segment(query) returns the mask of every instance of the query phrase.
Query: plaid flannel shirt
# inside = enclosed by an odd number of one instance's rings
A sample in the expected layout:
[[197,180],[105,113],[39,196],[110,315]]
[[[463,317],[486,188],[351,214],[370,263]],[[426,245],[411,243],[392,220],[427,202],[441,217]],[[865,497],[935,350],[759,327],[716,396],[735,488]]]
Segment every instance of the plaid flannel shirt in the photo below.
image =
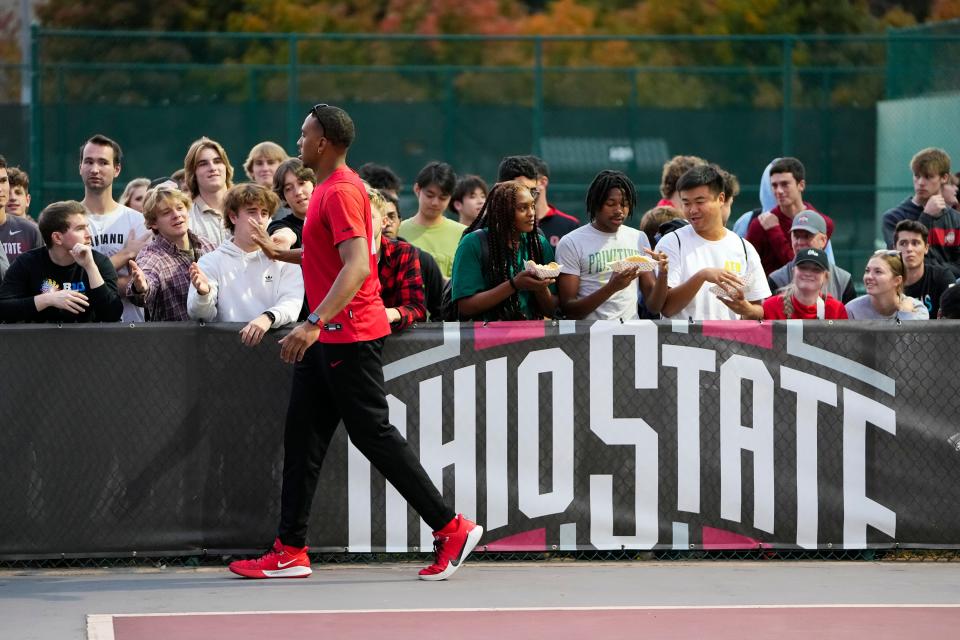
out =
[[148,321],[186,321],[190,319],[187,313],[187,295],[190,287],[189,266],[201,256],[214,250],[214,245],[206,239],[189,230],[188,235],[193,250],[185,252],[157,233],[153,240],[142,248],[137,256],[136,261],[148,281],[149,289],[146,294],[138,294],[133,291],[133,279],[127,286],[127,297],[135,304],[144,308]]
[[426,320],[425,296],[419,258],[415,248],[407,242],[389,239],[382,235],[381,240],[381,252],[378,264],[378,274],[381,286],[381,297],[386,308],[396,308],[400,314],[400,319],[391,325],[392,332],[398,332],[412,323]]

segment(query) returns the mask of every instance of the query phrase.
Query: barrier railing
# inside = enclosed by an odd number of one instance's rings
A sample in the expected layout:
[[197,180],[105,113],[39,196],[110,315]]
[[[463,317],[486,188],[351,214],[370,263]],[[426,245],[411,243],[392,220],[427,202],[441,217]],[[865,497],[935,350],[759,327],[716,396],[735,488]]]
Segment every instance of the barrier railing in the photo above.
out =
[[[475,515],[488,529],[480,550],[490,553],[608,552],[769,550],[781,553],[960,548],[960,456],[959,397],[948,390],[956,369],[957,323],[776,322],[638,323],[535,322],[423,326],[387,340],[384,369],[393,423],[405,433],[433,480],[458,510]],[[0,383],[4,424],[0,560],[73,557],[192,556],[251,551],[272,540],[278,513],[282,433],[291,369],[281,363],[273,333],[254,350],[241,346],[235,325],[163,325],[63,327],[0,326],[0,360],[8,365]],[[341,430],[324,465],[308,542],[316,552],[361,554],[413,552],[430,548],[427,528],[347,442]]]

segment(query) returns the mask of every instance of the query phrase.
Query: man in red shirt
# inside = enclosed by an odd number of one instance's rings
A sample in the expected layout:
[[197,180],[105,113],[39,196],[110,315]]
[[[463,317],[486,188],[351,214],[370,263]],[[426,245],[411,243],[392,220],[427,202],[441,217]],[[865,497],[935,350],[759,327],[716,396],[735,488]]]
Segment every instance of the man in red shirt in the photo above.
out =
[[794,259],[790,235],[793,218],[802,211],[811,210],[821,214],[827,225],[827,239],[831,238],[834,228],[834,222],[828,216],[816,210],[812,204],[804,201],[802,195],[805,188],[805,168],[797,158],[787,157],[779,159],[772,164],[770,170],[771,187],[778,203],[771,211],[759,214],[750,223],[745,237],[754,247],[760,256],[764,271],[768,275]]
[[306,320],[280,341],[283,361],[296,364],[284,435],[285,454],[278,535],[270,552],[259,558],[231,563],[230,571],[249,578],[306,577],[312,573],[305,543],[309,514],[324,456],[341,418],[354,445],[361,451],[434,530],[436,563],[420,571],[421,580],[442,580],[455,573],[480,539],[484,530],[446,505],[405,439],[389,421],[381,358],[384,337],[391,331],[380,295],[370,202],[360,177],[346,165],[346,154],[355,137],[354,125],[346,111],[321,103],[308,111],[298,143],[303,164],[315,171],[319,183],[312,194],[303,230],[302,272],[309,307],[313,310]]

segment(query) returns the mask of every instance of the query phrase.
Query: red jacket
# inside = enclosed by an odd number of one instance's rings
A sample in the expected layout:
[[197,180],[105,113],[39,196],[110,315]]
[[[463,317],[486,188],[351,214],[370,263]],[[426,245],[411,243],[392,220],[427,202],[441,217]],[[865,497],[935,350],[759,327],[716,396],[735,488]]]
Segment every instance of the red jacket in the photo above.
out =
[[[764,320],[781,320],[788,319],[785,314],[783,295],[775,295],[763,301]],[[847,319],[848,317],[845,307],[842,302],[827,294],[824,299],[825,307],[824,319]],[[817,319],[817,312],[816,305],[801,305],[794,296],[792,301],[794,308],[794,312],[789,319]]]

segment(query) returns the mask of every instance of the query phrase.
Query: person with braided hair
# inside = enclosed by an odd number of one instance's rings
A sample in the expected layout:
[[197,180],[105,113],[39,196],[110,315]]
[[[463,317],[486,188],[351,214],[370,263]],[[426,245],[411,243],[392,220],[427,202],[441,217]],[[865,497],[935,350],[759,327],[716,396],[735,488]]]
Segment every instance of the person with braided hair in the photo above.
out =
[[516,180],[496,184],[491,190],[478,216],[464,233],[455,254],[450,297],[456,303],[461,318],[474,318],[486,321],[537,319],[554,315],[558,301],[553,291],[554,278],[542,279],[524,269],[526,261],[531,260],[541,265],[553,262],[554,250],[538,230],[535,206],[536,198],[531,189]]
[[776,295],[765,299],[763,303],[764,319],[772,320],[779,319],[847,319],[848,315],[842,302],[824,291],[830,279],[830,265],[827,255],[823,250],[810,247],[798,251],[795,256],[792,282]]
[[[666,254],[653,252],[646,234],[626,224],[636,205],[636,191],[633,183],[622,171],[604,170],[596,175],[587,192],[586,207],[591,221],[561,238],[556,251],[558,262],[562,265],[558,286],[561,307],[567,319],[612,320],[638,319],[638,288],[652,308],[660,308],[666,295],[668,266]],[[655,262],[660,264],[656,277],[651,271],[641,271],[641,261],[622,269],[625,260],[635,261],[645,259],[647,263],[643,268],[652,268]]]

